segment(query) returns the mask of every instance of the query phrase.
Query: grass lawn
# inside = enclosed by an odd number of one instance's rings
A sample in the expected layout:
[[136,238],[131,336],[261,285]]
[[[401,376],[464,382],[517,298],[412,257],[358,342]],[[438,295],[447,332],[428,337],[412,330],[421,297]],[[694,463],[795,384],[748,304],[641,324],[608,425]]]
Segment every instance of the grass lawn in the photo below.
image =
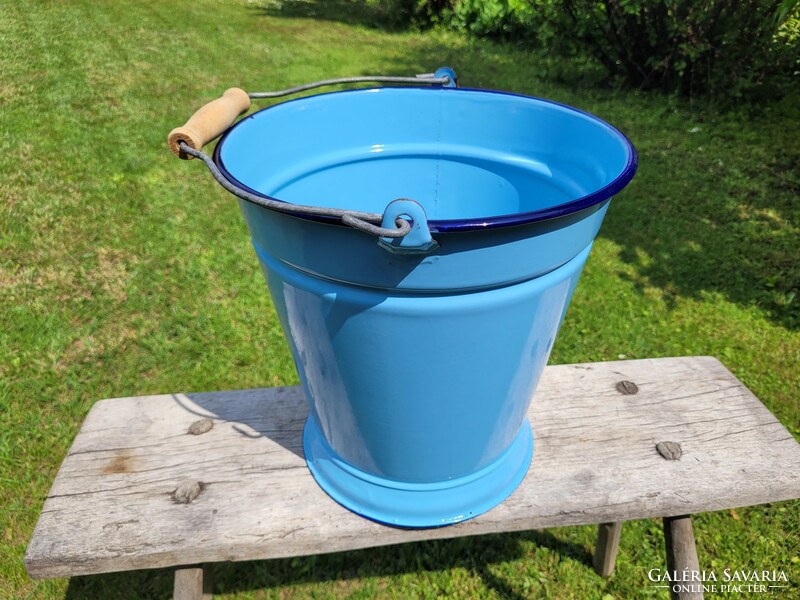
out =
[[[114,3],[74,0],[62,3],[3,3],[0,12],[0,456],[0,598],[167,598],[171,592],[171,572],[138,572],[35,582],[27,577],[21,560],[52,480],[87,411],[97,399],[141,394],[297,384],[297,377],[236,204],[197,163],[178,162],[165,147],[166,133],[202,104],[233,84],[255,92],[334,76],[426,72],[446,63],[456,69],[464,86],[504,89],[546,97],[593,112],[625,131],[639,150],[640,171],[630,186],[613,201],[552,355],[553,363],[696,354],[716,355],[766,404],[795,436],[800,438],[800,272],[797,261],[800,254],[800,99],[798,95],[750,114],[726,114],[659,96],[602,89],[586,64],[442,33],[391,33],[374,27],[371,13],[344,2],[266,4],[228,1]],[[299,559],[220,566],[215,589],[222,598],[378,597],[595,598],[667,597],[647,586],[647,570],[663,566],[663,539],[657,519],[625,524],[617,570],[608,581],[595,575],[589,563],[596,528],[582,527],[427,543]],[[792,502],[697,516],[698,555],[704,568],[785,570],[794,587],[779,597],[800,597],[800,503]]]

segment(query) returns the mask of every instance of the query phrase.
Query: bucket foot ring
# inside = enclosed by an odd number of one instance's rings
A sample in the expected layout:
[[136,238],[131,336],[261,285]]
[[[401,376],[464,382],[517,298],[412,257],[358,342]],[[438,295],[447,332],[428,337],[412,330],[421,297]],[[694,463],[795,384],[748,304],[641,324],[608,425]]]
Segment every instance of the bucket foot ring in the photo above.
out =
[[527,419],[512,443],[498,459],[480,470],[465,477],[434,483],[415,484],[386,479],[365,473],[345,462],[335,454],[322,436],[313,420],[310,416],[304,429],[304,450],[308,467],[320,487],[333,499],[346,508],[362,516],[381,523],[398,527],[421,528],[445,526],[472,518],[491,509],[507,498],[524,479],[532,458],[533,438]]

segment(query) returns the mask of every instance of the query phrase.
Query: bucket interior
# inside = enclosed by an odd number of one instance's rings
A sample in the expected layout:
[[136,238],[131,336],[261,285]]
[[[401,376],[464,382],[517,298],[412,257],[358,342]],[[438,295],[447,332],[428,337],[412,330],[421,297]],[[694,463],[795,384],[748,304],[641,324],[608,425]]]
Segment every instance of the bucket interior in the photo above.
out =
[[258,112],[240,121],[220,142],[216,160],[226,176],[236,184],[266,196],[291,203],[382,213],[388,202],[401,197],[416,200],[424,207],[431,222],[488,221],[497,217],[541,212],[582,203],[574,209],[609,198],[631,178],[635,169],[635,154],[626,137],[600,119],[566,106],[525,96],[480,90],[408,88],[381,88],[323,94],[281,103]]

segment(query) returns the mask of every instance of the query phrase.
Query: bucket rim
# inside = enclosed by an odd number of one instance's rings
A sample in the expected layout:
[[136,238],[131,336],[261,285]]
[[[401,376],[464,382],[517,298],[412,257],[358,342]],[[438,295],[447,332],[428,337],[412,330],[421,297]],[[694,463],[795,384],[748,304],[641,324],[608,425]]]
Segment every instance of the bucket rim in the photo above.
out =
[[[520,93],[485,88],[402,86],[379,86],[363,88],[340,90],[296,98],[262,108],[241,119],[226,131],[215,146],[212,158],[222,175],[234,186],[253,195],[273,201],[286,203],[287,202],[254,189],[241,182],[228,171],[221,157],[221,149],[229,135],[240,126],[259,113],[279,106],[313,98],[338,94],[371,93],[381,90],[423,90],[427,92],[461,93],[478,92],[533,100],[565,109],[587,118],[606,129],[620,140],[627,151],[627,159],[625,167],[611,182],[586,195],[551,207],[531,211],[486,217],[473,217],[462,219],[444,219],[427,221],[431,233],[475,231],[523,225],[570,215],[600,204],[610,199],[625,187],[633,178],[638,168],[638,156],[635,148],[627,136],[606,121],[587,111],[556,101]],[[286,214],[307,220],[318,221],[347,227],[337,217],[313,216],[288,212]]]

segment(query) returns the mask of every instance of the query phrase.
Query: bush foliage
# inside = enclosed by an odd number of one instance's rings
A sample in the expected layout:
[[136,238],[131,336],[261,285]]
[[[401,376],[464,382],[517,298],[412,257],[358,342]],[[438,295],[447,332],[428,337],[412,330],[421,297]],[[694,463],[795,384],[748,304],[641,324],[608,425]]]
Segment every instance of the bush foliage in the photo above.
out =
[[578,41],[599,60],[610,74],[624,79],[633,85],[646,89],[656,88],[688,95],[705,93],[737,95],[761,86],[772,76],[777,76],[792,68],[791,46],[777,39],[780,28],[796,10],[797,3],[777,0],[741,0],[737,3],[726,0],[607,0],[603,3],[590,0],[563,0],[562,4],[567,17],[561,20],[564,35],[572,31]]
[[443,23],[479,36],[497,36],[516,42],[539,45],[566,54],[589,53],[604,66],[609,76],[643,89],[659,89],[688,96],[706,94],[738,97],[756,92],[775,93],[797,82],[800,68],[800,0],[611,0],[404,0],[399,2],[406,17],[420,24]]

